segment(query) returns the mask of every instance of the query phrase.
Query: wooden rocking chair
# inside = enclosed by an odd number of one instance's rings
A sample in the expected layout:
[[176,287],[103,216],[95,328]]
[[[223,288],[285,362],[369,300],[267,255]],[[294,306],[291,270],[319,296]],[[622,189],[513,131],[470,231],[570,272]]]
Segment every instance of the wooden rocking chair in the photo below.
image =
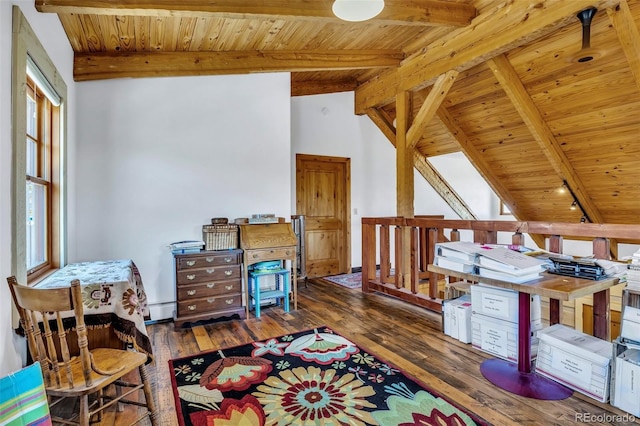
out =
[[[124,403],[143,406],[148,409],[131,424],[135,424],[148,415],[154,426],[158,424],[154,399],[149,378],[146,369],[147,355],[143,353],[109,348],[88,349],[87,331],[85,325],[80,281],[73,280],[70,287],[43,289],[32,288],[18,284],[15,277],[11,276],[7,280],[25,332],[31,357],[41,364],[50,407],[54,406],[65,399],[75,397],[79,398],[79,412],[68,420],[51,415],[53,421],[67,424],[88,425],[94,415],[101,421],[103,410],[115,403]],[[75,318],[74,326],[80,352],[78,356],[71,356],[67,340],[67,335],[71,329],[68,324],[64,324],[62,314],[66,311],[73,311]],[[139,372],[141,383],[129,383],[122,379],[136,368]],[[145,403],[125,398],[140,389],[144,391]],[[107,386],[112,385],[129,388],[124,392],[118,387],[115,396],[107,396],[104,391]]]

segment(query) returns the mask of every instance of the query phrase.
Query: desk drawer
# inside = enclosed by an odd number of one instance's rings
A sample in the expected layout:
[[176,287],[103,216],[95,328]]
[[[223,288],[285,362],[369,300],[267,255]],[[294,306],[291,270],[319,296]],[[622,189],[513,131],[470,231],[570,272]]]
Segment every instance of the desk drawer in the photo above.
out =
[[226,281],[210,282],[192,285],[184,285],[178,286],[177,292],[179,301],[186,301],[190,299],[233,294],[242,292],[241,280],[234,280],[232,281]]
[[212,266],[205,268],[181,270],[177,272],[177,282],[178,286],[186,284],[198,283],[210,281],[216,281],[238,279],[241,277],[241,265],[222,265],[220,266]]
[[253,249],[247,252],[248,263],[254,263],[265,260],[292,259],[296,255],[296,251],[295,246],[291,247],[276,248],[266,249]]
[[223,253],[219,254],[214,254],[202,256],[191,256],[178,259],[178,269],[180,270],[200,268],[204,268],[214,266],[221,266],[241,263],[240,255],[233,253]]
[[181,301],[177,303],[178,307],[178,316],[184,316],[205,313],[210,313],[216,311],[222,311],[235,308],[242,306],[242,294],[236,294],[234,295],[223,295],[216,297],[203,298],[186,301]]

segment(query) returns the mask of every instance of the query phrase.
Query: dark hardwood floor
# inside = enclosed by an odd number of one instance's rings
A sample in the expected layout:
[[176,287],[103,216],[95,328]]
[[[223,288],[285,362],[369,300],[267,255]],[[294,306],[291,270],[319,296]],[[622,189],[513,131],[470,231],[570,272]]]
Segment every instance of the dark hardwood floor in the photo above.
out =
[[[517,396],[496,387],[483,378],[479,370],[480,363],[491,356],[446,336],[441,332],[441,319],[439,315],[380,294],[364,294],[359,290],[351,290],[320,280],[309,280],[308,285],[299,284],[298,310],[285,314],[280,306],[264,309],[260,319],[234,320],[214,323],[191,328],[175,329],[172,322],[149,325],[148,330],[153,345],[155,361],[149,371],[154,379],[161,425],[177,425],[168,365],[170,359],[205,351],[237,345],[301,330],[326,325],[380,357],[394,364],[424,383],[495,425],[561,425],[587,423],[616,425],[629,424],[619,421],[618,417],[627,414],[610,405],[601,403],[577,393],[563,401],[541,401]],[[110,413],[100,425],[126,424],[124,420],[134,414],[126,411],[122,413]]]

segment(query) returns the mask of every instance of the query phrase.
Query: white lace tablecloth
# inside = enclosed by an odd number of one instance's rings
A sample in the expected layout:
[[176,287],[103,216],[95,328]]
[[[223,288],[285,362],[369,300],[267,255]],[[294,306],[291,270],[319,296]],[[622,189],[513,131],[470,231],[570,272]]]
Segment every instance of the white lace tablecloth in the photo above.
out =
[[97,261],[70,264],[62,268],[36,284],[35,288],[50,288],[68,286],[73,279],[78,279],[81,285],[86,325],[90,327],[112,327],[119,339],[126,343],[132,344],[136,349],[151,355],[152,351],[144,321],[149,318],[149,308],[140,273],[131,259],[119,260]]

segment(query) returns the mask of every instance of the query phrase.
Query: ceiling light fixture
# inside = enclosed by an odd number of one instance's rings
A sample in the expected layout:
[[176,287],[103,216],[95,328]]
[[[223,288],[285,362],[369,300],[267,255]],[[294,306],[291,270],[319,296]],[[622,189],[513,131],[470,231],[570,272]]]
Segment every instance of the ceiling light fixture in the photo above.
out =
[[368,20],[378,15],[384,9],[384,0],[335,0],[332,7],[332,10],[335,16],[345,21],[356,22]]
[[582,49],[573,60],[582,63],[591,61],[599,57],[603,54],[596,49],[592,49],[590,44],[591,32],[591,26],[592,20],[598,9],[591,7],[580,12],[576,15],[582,25]]

